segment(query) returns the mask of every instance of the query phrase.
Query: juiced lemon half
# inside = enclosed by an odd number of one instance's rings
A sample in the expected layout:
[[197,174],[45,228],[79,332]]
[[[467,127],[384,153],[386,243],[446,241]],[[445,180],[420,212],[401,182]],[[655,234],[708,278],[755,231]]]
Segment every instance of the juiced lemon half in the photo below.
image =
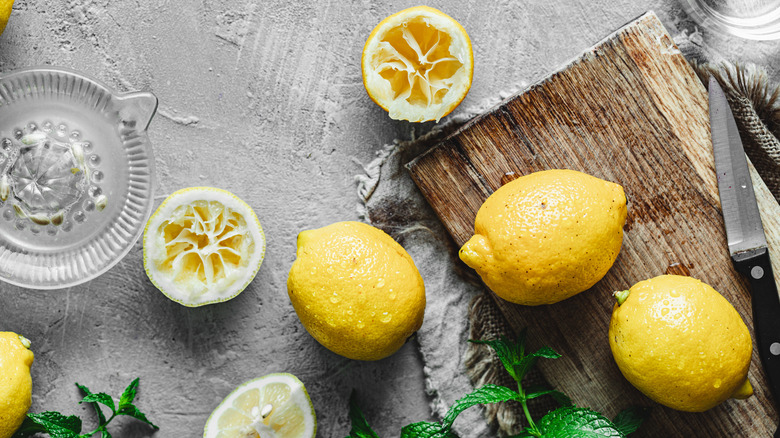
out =
[[144,267],[152,283],[169,298],[185,306],[193,307],[230,300],[243,291],[255,276],[263,260],[265,251],[265,238],[260,222],[251,208],[234,194],[224,190],[208,187],[192,187],[177,191],[169,196],[147,222],[143,237]]
[[415,122],[438,120],[450,113],[464,99],[470,88],[473,74],[473,53],[470,39],[464,28],[451,17],[436,9],[425,6],[419,6],[406,9],[388,17],[379,23],[370,34],[363,49],[361,62],[364,85],[370,98],[389,113],[390,118]]
[[275,373],[242,384],[223,400],[208,419],[204,429],[204,438],[314,438],[317,429],[316,416],[310,398],[301,381],[291,374],[285,373]]

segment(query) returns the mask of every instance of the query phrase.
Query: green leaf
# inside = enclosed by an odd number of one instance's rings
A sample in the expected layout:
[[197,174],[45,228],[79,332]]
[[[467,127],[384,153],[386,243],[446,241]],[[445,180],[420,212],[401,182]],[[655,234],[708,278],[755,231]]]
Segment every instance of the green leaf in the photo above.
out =
[[491,384],[487,384],[460,399],[456,400],[454,404],[449,409],[442,422],[442,427],[449,430],[457,416],[466,409],[478,404],[484,404],[495,403],[518,399],[519,394],[512,389],[501,386]]
[[438,423],[432,422],[417,422],[404,427],[401,432],[400,438],[459,438],[451,432],[450,432],[448,427],[446,428]]
[[544,438],[624,438],[625,436],[612,422],[601,414],[590,409],[571,406],[559,408],[549,413],[536,423],[538,429]]
[[[91,404],[97,414],[98,418],[99,425],[106,425],[106,420],[105,416],[96,400],[87,400],[88,402],[92,402]],[[93,395],[91,391],[87,387],[76,382],[75,385],[84,393],[86,397],[79,402],[79,404],[83,403],[86,398]],[[115,411],[114,403],[111,399],[111,405],[109,406],[113,413]]]
[[345,438],[379,438],[377,434],[371,429],[357,403],[356,393],[353,389],[350,399],[349,406],[350,406],[349,415],[352,426],[349,435]]
[[556,390],[548,389],[541,386],[528,387],[525,391],[526,395],[526,400],[531,400],[543,396],[548,395],[552,397],[557,402],[562,406],[570,406],[573,404],[571,400],[568,396],[561,392]]
[[650,408],[642,407],[632,407],[624,410],[617,414],[613,421],[616,428],[625,435],[628,435],[636,431],[641,425],[645,419],[649,416]]
[[149,425],[156,430],[160,428],[154,424],[146,418],[145,414],[143,414],[135,405],[128,403],[124,404],[120,404],[119,408],[116,412],[117,415],[124,415],[132,417],[145,423]]
[[492,348],[498,358],[504,367],[514,380],[519,381],[522,379],[522,375],[517,375],[515,371],[515,366],[523,356],[525,343],[526,331],[525,328],[520,334],[515,342],[504,336],[497,340],[469,340],[469,342],[486,345]]
[[37,414],[28,414],[20,429],[13,435],[13,438],[27,437],[37,433],[47,433],[53,438],[78,438],[81,431],[82,424],[81,419],[76,416],[65,416],[57,412],[50,411]]
[[132,404],[136,396],[137,388],[139,384],[140,378],[136,378],[136,379],[132,381],[128,387],[124,390],[122,395],[121,395],[119,403],[120,407],[124,405]]
[[513,366],[514,373],[522,379],[529,370],[535,366],[539,358],[556,359],[562,356],[548,347],[543,347],[538,350],[525,356],[521,357],[519,361]]

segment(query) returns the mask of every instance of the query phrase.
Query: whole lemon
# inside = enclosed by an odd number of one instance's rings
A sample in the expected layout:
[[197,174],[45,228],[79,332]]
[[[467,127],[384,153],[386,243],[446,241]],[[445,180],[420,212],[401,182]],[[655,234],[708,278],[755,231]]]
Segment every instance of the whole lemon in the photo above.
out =
[[15,0],[0,0],[0,34],[2,34],[7,24],[9,19],[12,12],[12,8]]
[[699,412],[712,408],[730,397],[747,399],[752,393],[752,387],[747,377],[752,351],[752,343],[749,331],[736,309],[722,296],[710,286],[694,278],[674,275],[664,275],[637,283],[627,291],[615,292],[618,302],[613,309],[609,331],[609,342],[615,360],[621,372],[631,384],[656,402],[680,411]]
[[426,303],[423,281],[412,259],[406,251],[386,233],[369,225],[357,222],[339,222],[319,229],[300,232],[297,241],[297,257],[290,271],[287,283],[290,300],[302,324],[315,339],[331,351],[351,359],[366,360],[378,360],[393,354],[401,347],[408,337],[421,327]]
[[30,349],[30,342],[26,338],[11,332],[0,332],[0,438],[10,438],[22,423],[31,405],[32,384],[30,369],[34,356]]
[[621,248],[626,214],[626,197],[621,186],[580,172],[569,170],[547,170],[523,176],[499,188],[483,204],[476,215],[474,236],[464,244],[459,253],[461,260],[477,271],[487,286],[500,297],[511,302],[527,305],[553,304],[590,288],[605,275],[616,259]]

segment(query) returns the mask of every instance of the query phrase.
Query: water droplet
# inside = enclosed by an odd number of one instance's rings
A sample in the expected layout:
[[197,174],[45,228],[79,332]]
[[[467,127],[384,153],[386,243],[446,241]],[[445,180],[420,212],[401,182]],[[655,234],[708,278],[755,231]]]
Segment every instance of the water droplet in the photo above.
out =
[[667,308],[663,308],[661,312],[662,316],[666,316],[669,312],[670,310]]
[[27,126],[28,131],[33,132],[38,130],[38,127],[36,123],[32,122],[30,122]]
[[91,200],[87,200],[84,204],[84,210],[90,212],[88,211],[93,211],[95,208],[95,204]]
[[332,266],[328,266],[326,270],[326,271],[328,274],[332,274],[334,271],[333,267]]
[[385,283],[385,282],[383,278],[381,278],[377,281],[376,288],[380,288],[384,287]]
[[12,146],[12,141],[11,139],[6,137],[7,138],[3,138],[0,142],[4,151],[8,152],[11,150]]
[[102,171],[96,170],[92,173],[92,178],[95,182],[99,182],[103,180],[104,179],[104,175]]
[[337,296],[333,296],[330,298],[330,302],[334,304],[337,304],[339,302],[339,298]]
[[672,290],[670,293],[671,296],[674,297],[679,297],[680,294],[679,293],[677,290]]
[[381,315],[383,315],[380,319],[381,322],[384,323],[388,323],[392,320],[392,316],[390,313],[386,312],[385,312]]
[[720,379],[716,379],[713,385],[714,388],[720,388],[722,384],[722,380]]
[[57,232],[57,229],[54,227],[48,227],[46,231],[49,236],[55,236]]
[[81,223],[85,221],[86,219],[86,214],[82,211],[78,211],[73,214],[73,218],[75,222]]
[[70,222],[64,222],[61,227],[63,231],[68,232],[72,230],[73,226],[74,225]]
[[388,299],[391,300],[395,300],[396,298],[396,293],[392,292],[392,289],[391,292],[388,296]]
[[45,121],[42,125],[42,130],[46,132],[51,132],[53,128],[53,123],[49,121]]
[[89,156],[89,164],[93,167],[97,167],[101,162],[101,160],[99,156],[95,154]]
[[89,196],[94,197],[96,197],[102,194],[102,192],[101,188],[95,185],[93,185],[88,188],[88,192]]
[[87,141],[81,143],[84,151],[86,152],[90,152],[93,150],[93,146],[91,142]]
[[34,234],[39,234],[41,230],[39,229],[41,228],[35,225],[33,225],[30,227],[30,231]]
[[66,124],[62,123],[57,126],[57,135],[63,137],[66,135],[68,128]]
[[26,224],[25,222],[21,220],[17,220],[14,225],[15,229],[19,230],[23,230],[26,226]]
[[18,128],[14,130],[14,136],[17,140],[21,139],[24,135],[24,133],[20,128],[19,130]]
[[10,221],[14,218],[14,214],[12,210],[9,208],[10,209],[5,209],[2,214],[2,216],[6,221]]
[[668,300],[664,300],[663,303],[664,306],[668,306],[670,303]]
[[75,130],[71,132],[70,137],[70,138],[74,140],[78,140],[81,138],[81,134],[80,131],[76,130]]
[[365,323],[361,320],[358,320],[356,327],[359,329],[363,329],[365,327]]
[[347,314],[351,316],[354,313],[353,310],[349,309],[348,311],[347,309]]

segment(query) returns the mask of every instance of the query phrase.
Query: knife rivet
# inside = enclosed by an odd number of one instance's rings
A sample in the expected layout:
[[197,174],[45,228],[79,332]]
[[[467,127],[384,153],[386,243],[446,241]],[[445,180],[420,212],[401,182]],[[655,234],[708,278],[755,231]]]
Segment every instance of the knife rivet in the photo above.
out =
[[771,344],[769,349],[771,354],[776,356],[779,355],[780,355],[780,343],[776,342],[775,342]]
[[[751,276],[755,279],[759,279],[763,277],[764,275],[764,270],[762,267],[758,266],[754,266],[751,270]],[[780,344],[779,343],[778,348],[780,348]]]

